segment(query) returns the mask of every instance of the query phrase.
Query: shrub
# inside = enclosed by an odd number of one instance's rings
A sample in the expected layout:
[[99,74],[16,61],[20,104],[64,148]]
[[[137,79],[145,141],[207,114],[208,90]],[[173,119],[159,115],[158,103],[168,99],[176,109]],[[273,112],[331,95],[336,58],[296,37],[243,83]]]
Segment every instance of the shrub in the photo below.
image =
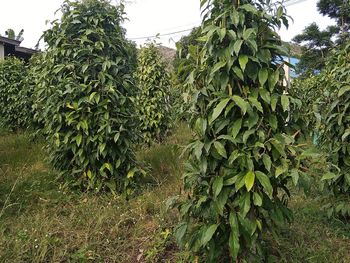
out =
[[37,113],[37,118],[43,125],[42,132],[46,138],[48,152],[52,163],[70,183],[83,189],[99,191],[107,188],[113,191],[123,191],[139,173],[135,161],[133,149],[133,143],[136,138],[136,120],[132,97],[137,93],[133,77],[135,48],[125,39],[125,31],[120,25],[123,20],[123,5],[116,7],[103,0],[85,0],[83,1],[65,1],[61,9],[62,17],[60,21],[53,21],[52,28],[44,33],[44,39],[48,45],[47,51],[43,54],[41,59],[43,63],[39,63],[40,75],[35,93]]
[[136,99],[139,121],[140,119],[140,126],[144,142],[149,143],[153,140],[162,140],[169,130],[170,120],[170,77],[166,70],[166,66],[162,59],[156,44],[152,43],[149,43],[141,49],[138,59],[138,65],[136,73],[136,77],[140,92]]
[[200,36],[202,28],[198,27],[193,29],[191,33],[187,36],[182,37],[179,42],[176,43],[177,50],[175,59],[173,63],[174,68],[172,77],[174,89],[174,100],[173,104],[174,112],[176,112],[176,118],[179,120],[184,120],[189,121],[191,117],[193,108],[193,96],[195,92],[190,85],[188,85],[187,81],[196,65],[196,59],[197,55],[203,47],[204,43],[197,40]]
[[337,50],[334,50],[325,68],[320,74],[319,80],[317,87],[327,87],[329,96],[325,99],[328,103],[323,107],[322,116],[322,129],[321,144],[324,150],[328,154],[331,165],[331,171],[325,174],[321,179],[329,188],[335,197],[334,201],[328,205],[329,211],[329,215],[333,215],[350,218],[350,207],[349,205],[350,195],[350,127],[349,108],[350,104],[350,43]]
[[14,130],[28,128],[31,124],[32,117],[31,110],[31,100],[30,102],[31,87],[28,82],[27,77],[27,68],[24,62],[14,57],[8,57],[5,59],[0,61],[0,126],[7,129]]
[[192,126],[197,136],[188,146],[189,154],[184,182],[188,198],[180,202],[179,207],[182,220],[175,230],[175,235],[179,243],[197,255],[205,255],[207,262],[229,262],[229,257],[231,262],[254,262],[263,260],[261,241],[263,232],[268,230],[274,232],[279,226],[292,218],[291,211],[286,207],[289,194],[288,182],[298,183],[299,172],[298,148],[294,144],[294,138],[284,133],[292,97],[286,94],[282,81],[284,76],[282,56],[288,54],[275,30],[288,22],[282,6],[268,6],[265,1],[203,0],[200,4],[205,11],[201,41],[206,43],[199,56],[195,59],[198,63],[191,73],[189,79],[195,90],[195,104],[197,112],[192,121]]

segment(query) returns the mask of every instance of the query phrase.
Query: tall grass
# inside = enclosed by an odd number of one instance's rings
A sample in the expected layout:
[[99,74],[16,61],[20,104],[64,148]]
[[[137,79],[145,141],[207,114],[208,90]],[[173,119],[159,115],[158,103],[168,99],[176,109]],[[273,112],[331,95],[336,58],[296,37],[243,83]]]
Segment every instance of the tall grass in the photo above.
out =
[[[168,197],[179,194],[182,186],[182,174],[185,155],[181,156],[184,147],[192,135],[185,124],[181,124],[175,132],[164,143],[154,145],[150,148],[139,151],[137,157],[149,166],[151,188],[147,187],[141,195],[128,201],[121,197],[105,194],[97,195],[69,191],[63,188],[55,180],[56,175],[45,162],[45,155],[41,143],[31,141],[27,135],[0,133],[0,210],[2,214],[0,218],[0,262],[18,263],[23,262],[113,262],[119,263],[156,262],[188,262],[175,244],[171,234],[172,228],[177,222],[177,211],[165,211],[165,203]],[[329,220],[321,210],[322,202],[317,193],[308,198],[300,193],[292,200],[291,208],[295,213],[295,221],[283,229],[281,237],[276,240],[269,236],[265,237],[271,262],[315,262],[320,263],[337,262],[350,262],[350,226],[333,219]]]

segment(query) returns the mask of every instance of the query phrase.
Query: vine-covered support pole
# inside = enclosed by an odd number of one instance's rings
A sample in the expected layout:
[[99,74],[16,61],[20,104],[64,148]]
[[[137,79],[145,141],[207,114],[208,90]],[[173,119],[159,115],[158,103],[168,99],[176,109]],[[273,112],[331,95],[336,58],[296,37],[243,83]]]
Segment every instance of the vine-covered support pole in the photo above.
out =
[[260,0],[256,1],[246,0],[237,1],[225,0],[202,0],[201,4],[204,14],[201,40],[205,44],[197,59],[198,63],[188,78],[196,91],[195,98],[196,112],[191,123],[197,137],[188,145],[189,157],[183,182],[189,198],[180,202],[179,207],[182,220],[174,232],[179,243],[197,255],[206,255],[207,262],[215,262],[242,259],[252,262],[264,257],[261,244],[262,233],[268,230],[273,232],[277,226],[291,219],[292,215],[287,206],[289,193],[288,182],[293,180],[296,184],[299,176],[297,155],[298,149],[294,145],[294,138],[285,133],[288,111],[293,99],[283,91],[287,88],[283,85],[284,73],[282,59],[288,53],[276,31],[283,24],[287,26],[288,22],[283,6],[269,5],[267,1]]
[[139,119],[140,130],[143,138],[143,142],[149,144],[153,141],[160,141],[165,138],[169,130],[171,124],[170,113],[171,108],[170,101],[170,92],[171,90],[170,77],[166,69],[166,65],[156,43],[150,42],[139,51],[138,62],[136,73],[136,79],[139,90],[138,94],[135,100],[137,111],[137,115]]
[[321,180],[328,188],[331,192],[333,196],[332,201],[326,205],[327,210],[329,216],[335,216],[349,221],[350,215],[350,127],[349,110],[350,104],[350,40],[347,43],[332,52],[328,60],[324,69],[320,72],[319,81],[314,88],[325,88],[327,91],[324,96],[325,103],[321,113],[322,119],[320,145],[328,156],[328,160],[330,164],[330,172],[325,173]]
[[66,0],[61,8],[62,18],[53,22],[51,28],[44,33],[44,39],[48,46],[47,50],[40,58],[43,62],[37,63],[39,72],[35,94],[35,105],[37,121],[41,124],[40,131],[46,137],[47,147],[52,164],[63,176],[69,184],[82,189],[97,191],[109,190],[115,192],[129,191],[130,185],[139,174],[133,150],[133,145],[137,137],[137,120],[133,99],[136,95],[137,90],[133,76],[136,64],[136,48],[126,40],[125,31],[121,26],[124,16],[123,6],[114,6],[106,0],[86,0],[72,1]]

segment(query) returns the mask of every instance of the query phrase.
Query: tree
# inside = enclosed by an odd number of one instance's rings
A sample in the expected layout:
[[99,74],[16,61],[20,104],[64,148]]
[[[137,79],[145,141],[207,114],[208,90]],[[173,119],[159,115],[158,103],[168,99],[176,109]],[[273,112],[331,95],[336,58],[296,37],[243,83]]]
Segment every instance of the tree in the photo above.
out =
[[169,130],[170,122],[170,78],[166,69],[166,65],[162,58],[156,43],[148,43],[145,47],[141,48],[138,58],[138,66],[136,72],[136,78],[140,91],[136,98],[137,114],[140,121],[140,127],[144,141],[148,144],[155,140],[159,141],[163,139]]
[[283,7],[279,5],[268,5],[266,1],[201,0],[201,7],[205,11],[201,39],[205,44],[198,57],[193,60],[197,62],[188,79],[195,92],[195,105],[196,111],[191,122],[196,135],[195,139],[188,145],[189,157],[185,167],[184,181],[186,196],[178,205],[182,220],[175,230],[175,235],[180,245],[188,249],[196,255],[205,255],[207,262],[255,262],[264,260],[261,243],[262,233],[266,231],[274,231],[276,227],[291,219],[291,213],[287,207],[288,192],[288,182],[293,180],[296,184],[299,176],[297,152],[299,148],[294,145],[294,138],[285,133],[288,110],[294,98],[285,94],[282,56],[288,53],[276,31],[281,25],[289,23]]
[[293,41],[299,44],[304,44],[302,48],[302,56],[300,57],[300,61],[297,66],[298,73],[302,73],[305,75],[316,70],[321,70],[325,63],[326,58],[329,52],[335,44],[331,38],[337,34],[337,28],[332,26],[329,27],[325,30],[320,30],[319,26],[315,23],[313,23],[305,28],[302,33],[294,37]]
[[349,37],[350,23],[350,2],[347,0],[320,0],[317,4],[318,11],[323,15],[331,18],[336,20],[336,21],[341,33],[341,38],[347,38]]
[[9,30],[5,31],[5,35],[9,38],[14,39],[18,41],[22,41],[23,40],[22,38],[24,31],[23,29],[21,30],[17,36],[16,35],[14,30],[12,29],[7,29]]
[[90,0],[74,1],[66,0],[61,8],[62,18],[53,22],[52,27],[44,33],[44,38],[49,48],[39,57],[37,83],[35,91],[36,116],[43,127],[41,131],[46,138],[47,148],[52,164],[69,184],[88,190],[101,191],[107,189],[116,192],[128,191],[130,184],[136,180],[139,174],[133,150],[133,144],[136,140],[137,134],[137,123],[133,98],[136,94],[137,90],[133,76],[135,65],[131,62],[135,61],[133,46],[125,39],[125,31],[121,26],[124,16],[123,5],[115,7],[106,0]]
[[300,44],[305,44],[302,49],[302,55],[297,66],[297,71],[305,76],[317,70],[318,71],[324,67],[327,55],[334,46],[344,43],[349,38],[350,8],[350,2],[347,0],[320,0],[317,4],[318,11],[323,15],[336,20],[337,24],[336,26],[330,26],[325,30],[321,30],[315,22],[305,28],[302,33],[294,37],[293,41]]

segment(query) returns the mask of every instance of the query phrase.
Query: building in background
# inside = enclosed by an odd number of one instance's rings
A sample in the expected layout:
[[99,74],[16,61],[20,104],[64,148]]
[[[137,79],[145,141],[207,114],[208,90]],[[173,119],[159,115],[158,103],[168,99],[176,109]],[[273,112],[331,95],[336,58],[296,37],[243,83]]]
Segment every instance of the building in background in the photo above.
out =
[[284,85],[288,87],[286,88],[290,88],[290,84],[292,79],[297,77],[298,76],[294,68],[299,61],[299,59],[292,57],[283,57],[283,60],[287,62],[294,67],[290,67],[289,65],[285,64],[284,63],[283,69],[284,67],[285,74]]
[[14,56],[22,59],[26,61],[28,61],[32,55],[39,51],[33,49],[27,48],[20,46],[21,41],[19,40],[14,39],[2,36],[0,36],[0,59],[3,59],[8,56]]

